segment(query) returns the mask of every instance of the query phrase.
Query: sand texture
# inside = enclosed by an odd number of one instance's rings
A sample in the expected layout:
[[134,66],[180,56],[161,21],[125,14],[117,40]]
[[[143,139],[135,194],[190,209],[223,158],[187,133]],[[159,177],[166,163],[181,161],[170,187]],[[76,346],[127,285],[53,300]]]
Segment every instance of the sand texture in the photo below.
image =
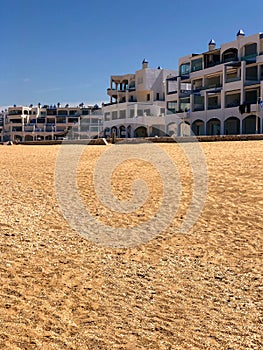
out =
[[[198,220],[187,234],[177,231],[185,218],[192,197],[194,185],[193,174],[187,158],[177,144],[163,144],[159,146],[174,160],[180,177],[182,193],[178,210],[166,229],[147,243],[128,248],[115,248],[99,246],[88,240],[72,229],[63,216],[56,197],[54,182],[54,174],[56,159],[60,146],[0,146],[1,211],[0,216],[0,274],[1,278],[0,299],[0,349],[9,350],[67,349],[71,350],[100,349],[192,349],[220,349],[239,350],[263,348],[263,283],[262,279],[263,189],[263,141],[201,143],[208,170],[208,192],[202,213]],[[143,206],[132,213],[120,213],[111,211],[99,202],[93,186],[93,173],[96,161],[109,146],[88,146],[80,160],[77,180],[80,195],[86,208],[101,222],[112,227],[132,227],[143,224],[157,212],[162,199],[162,179],[149,163],[139,160],[128,160],[112,174],[112,189],[117,199],[126,200],[132,198],[131,185],[138,175],[147,182],[149,191],[148,199]]]

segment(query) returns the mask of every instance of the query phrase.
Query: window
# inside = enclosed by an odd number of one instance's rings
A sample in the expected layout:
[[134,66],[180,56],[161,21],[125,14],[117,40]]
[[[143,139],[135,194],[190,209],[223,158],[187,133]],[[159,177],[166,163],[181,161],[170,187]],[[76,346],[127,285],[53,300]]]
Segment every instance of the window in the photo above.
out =
[[110,112],[106,112],[104,115],[104,119],[105,121],[109,121],[110,119]]
[[88,109],[82,109],[82,115],[89,115],[90,114],[90,110]]
[[257,66],[253,66],[255,67],[250,67],[246,68],[246,80],[255,81],[257,81]]
[[234,94],[226,95],[225,98],[225,107],[227,108],[236,107],[240,105],[240,93],[236,93]]
[[147,101],[150,101],[150,94],[147,94]]
[[202,70],[202,58],[200,58],[192,60],[191,65],[191,71],[193,72],[197,71]]
[[113,111],[112,114],[112,120],[117,119],[117,111]]
[[176,93],[177,91],[177,80],[173,79],[168,79],[167,82],[167,94]]
[[69,113],[70,116],[75,115],[77,114],[77,110],[70,110]]
[[145,109],[144,112],[145,117],[146,116],[150,116],[151,114],[151,113],[150,109]]
[[176,113],[177,107],[177,101],[170,101],[168,102],[167,103],[167,108],[169,114],[169,112],[172,113]]
[[257,44],[255,43],[247,45],[245,47],[245,56],[254,55],[258,54],[257,53]]
[[246,103],[256,104],[257,102],[257,90],[249,90],[251,91],[246,91],[245,93],[245,97]]
[[131,108],[129,117],[132,118],[134,117],[134,109],[132,109]]
[[58,110],[58,115],[61,116],[66,116],[68,114],[67,111],[68,110]]
[[119,114],[119,118],[121,119],[125,119],[126,117],[126,110],[120,110]]
[[186,75],[188,75],[190,71],[190,63],[184,63],[186,64],[182,64],[180,67],[180,74],[181,76]]
[[194,96],[194,111],[200,111],[204,110],[204,98],[203,96],[195,95]]
[[160,94],[158,93],[156,93],[156,100],[159,100],[160,98]]

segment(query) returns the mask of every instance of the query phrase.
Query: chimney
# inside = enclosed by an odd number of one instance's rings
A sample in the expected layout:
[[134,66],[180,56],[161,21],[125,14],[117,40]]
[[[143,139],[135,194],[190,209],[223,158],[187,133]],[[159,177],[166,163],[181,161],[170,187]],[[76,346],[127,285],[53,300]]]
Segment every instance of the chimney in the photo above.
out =
[[241,38],[239,37],[244,37],[245,35],[244,31],[241,29],[240,29],[237,34],[237,39]]
[[148,68],[148,62],[145,58],[142,62],[142,69]]
[[212,39],[211,39],[208,45],[208,50],[210,51],[212,51],[216,48],[216,44],[214,40]]

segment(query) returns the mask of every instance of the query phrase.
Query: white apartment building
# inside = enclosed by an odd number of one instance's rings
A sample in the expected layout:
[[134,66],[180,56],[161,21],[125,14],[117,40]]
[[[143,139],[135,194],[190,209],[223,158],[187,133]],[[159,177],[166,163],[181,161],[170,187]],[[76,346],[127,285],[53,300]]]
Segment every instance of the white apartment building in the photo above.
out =
[[87,106],[81,105],[74,107],[67,105],[63,107],[60,104],[48,106],[49,105],[41,106],[40,104],[37,106],[17,106],[9,107],[6,112],[2,114],[1,129],[1,141],[28,141],[51,140],[61,139],[65,137],[75,139],[85,139],[97,137],[102,134],[102,109],[96,106]]
[[[262,123],[263,111],[259,102],[263,101],[263,33],[256,34],[246,37],[241,29],[237,34],[235,40],[221,45],[220,48],[216,48],[216,43],[212,39],[208,45],[208,51],[200,54],[193,54],[179,58],[179,76],[167,80],[167,92],[166,99],[167,115],[180,115],[182,123],[186,123],[195,135],[207,135],[246,134],[263,133]],[[190,84],[191,90],[182,89],[182,84]],[[182,127],[177,130],[178,135],[182,135]]]
[[143,60],[141,69],[132,74],[118,75],[111,76],[110,87],[106,90],[110,98],[110,103],[103,104],[104,126],[105,135],[112,135],[114,132],[117,137],[133,137],[158,136],[166,134],[166,122],[165,118],[166,110],[166,104],[165,100],[166,94],[166,80],[168,76],[176,76],[177,72],[173,70],[162,69],[161,67],[154,69],[148,67],[148,62]]

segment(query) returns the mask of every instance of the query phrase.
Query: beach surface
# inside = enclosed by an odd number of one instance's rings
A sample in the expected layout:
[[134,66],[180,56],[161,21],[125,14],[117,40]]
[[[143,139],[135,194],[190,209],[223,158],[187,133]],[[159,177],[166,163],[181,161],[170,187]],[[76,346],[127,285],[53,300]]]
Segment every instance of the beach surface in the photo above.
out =
[[[0,238],[0,349],[8,350],[67,349],[164,349],[224,349],[239,350],[263,348],[263,282],[262,278],[263,266],[263,141],[201,142],[208,176],[208,188],[202,212],[188,232],[181,232],[180,228],[186,217],[195,188],[195,178],[188,158],[178,144],[155,144],[172,159],[178,172],[181,188],[178,209],[164,229],[146,242],[128,247],[114,247],[94,243],[73,229],[62,213],[62,209],[56,195],[55,184],[56,161],[62,146],[28,146],[24,145],[0,146],[0,181],[1,185]],[[102,146],[87,146],[81,157],[77,171],[77,183],[82,204],[96,220],[113,228],[144,227],[146,222],[156,214],[164,196],[161,176],[152,165],[141,159],[129,159],[115,169],[111,179],[112,191],[118,200],[128,200],[132,198],[131,185],[136,178],[144,179],[148,186],[148,196],[143,206],[130,213],[112,211],[100,202],[96,194],[93,175],[97,160],[114,145]],[[67,162],[63,170],[67,178]],[[67,207],[72,204],[69,193]],[[142,155],[146,147],[142,143]]]

